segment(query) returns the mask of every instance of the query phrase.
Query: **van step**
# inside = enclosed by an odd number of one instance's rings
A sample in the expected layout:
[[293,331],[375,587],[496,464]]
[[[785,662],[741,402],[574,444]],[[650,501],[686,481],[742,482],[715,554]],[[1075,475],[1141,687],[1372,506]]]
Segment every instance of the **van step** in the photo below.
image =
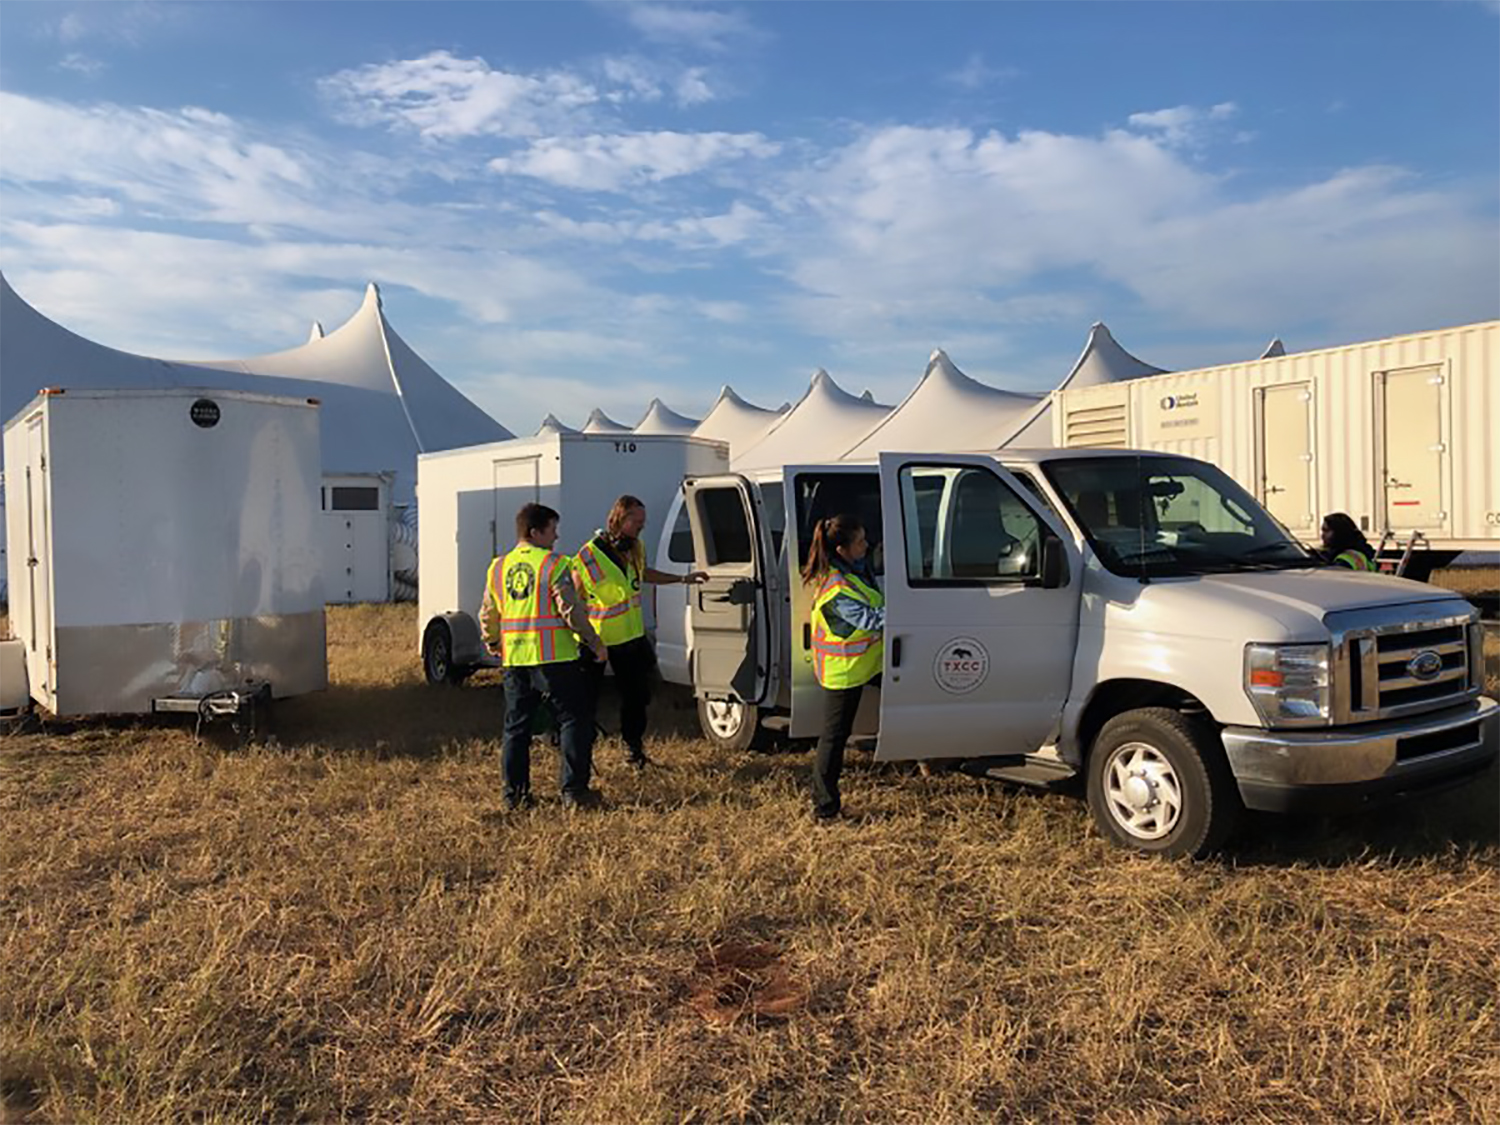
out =
[[786,715],[771,715],[763,718],[760,724],[762,728],[773,731],[783,732],[789,729],[790,725],[790,717]]
[[1037,787],[1045,787],[1066,781],[1076,776],[1077,770],[1063,763],[1046,761],[1025,755],[1013,755],[970,760],[962,766],[963,771],[972,775]]

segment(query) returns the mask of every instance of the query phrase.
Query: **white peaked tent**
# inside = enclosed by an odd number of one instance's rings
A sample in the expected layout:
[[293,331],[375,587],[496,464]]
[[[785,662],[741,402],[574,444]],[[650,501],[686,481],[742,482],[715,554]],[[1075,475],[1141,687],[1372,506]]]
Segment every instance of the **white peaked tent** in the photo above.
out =
[[557,419],[555,415],[548,413],[536,432],[536,436],[542,436],[552,434],[569,434],[578,432]]
[[922,450],[939,452],[994,448],[1011,436],[1033,414],[1041,396],[1011,392],[984,385],[961,372],[942,350],[935,350],[919,383],[903,401],[844,454],[846,460],[869,460],[884,451]]
[[[1092,326],[1084,348],[1073,367],[1054,392],[1124,381],[1148,375],[1161,374],[1166,370],[1148,364],[1132,355],[1117,343],[1105,324],[1096,321]],[[1053,395],[1043,399],[1014,434],[998,444],[1018,447],[1048,447],[1053,445],[1051,415]]]
[[591,434],[610,433],[630,433],[630,428],[619,423],[610,418],[600,409],[596,408],[591,412],[580,432]]
[[689,418],[668,408],[658,397],[651,401],[643,418],[634,428],[634,433],[645,435],[659,434],[672,435],[690,435],[700,422],[696,419]]
[[132,354],[94,343],[56,324],[24,301],[0,275],[0,416],[9,421],[44,386],[116,388],[208,387],[320,399],[324,474],[393,473],[391,499],[398,504],[413,500],[417,454],[510,438],[512,434],[472,403],[417,355],[385,320],[377,287],[371,283],[359,310],[337,330],[290,350],[237,361],[172,361]]
[[836,460],[890,411],[890,407],[853,395],[839,387],[825,370],[819,369],[812,377],[808,390],[796,404],[768,429],[764,437],[741,451],[731,447],[731,465],[735,471],[778,468],[784,465]]
[[307,343],[311,343],[324,338],[326,334],[320,320],[313,320],[311,327]]
[[730,387],[725,385],[711,410],[693,431],[693,436],[728,443],[732,456],[736,451],[748,448],[761,438],[776,421],[791,408],[787,403],[775,411],[755,406],[745,401]]
[[1266,359],[1284,356],[1286,351],[1283,341],[1278,337],[1272,339],[1259,358]]

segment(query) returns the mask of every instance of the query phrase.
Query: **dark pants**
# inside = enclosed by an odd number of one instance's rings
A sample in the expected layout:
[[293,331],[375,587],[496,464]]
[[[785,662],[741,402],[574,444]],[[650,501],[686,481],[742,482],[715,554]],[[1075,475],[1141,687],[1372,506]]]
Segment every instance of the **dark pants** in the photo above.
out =
[[501,764],[506,798],[515,801],[530,793],[530,755],[533,719],[546,693],[557,716],[561,749],[560,786],[563,793],[584,794],[589,788],[595,732],[595,699],[593,685],[580,660],[532,666],[504,668],[506,710]]
[[[609,666],[613,671],[620,698],[620,731],[622,739],[633,754],[641,753],[647,724],[647,710],[651,699],[652,677],[656,667],[656,657],[649,638],[643,636],[621,644],[608,647]],[[605,675],[604,664],[595,661],[584,664],[597,695]]]
[[834,816],[840,811],[841,803],[838,783],[842,768],[845,746],[853,729],[863,693],[867,687],[878,687],[880,680],[878,676],[864,685],[847,689],[823,689],[823,730],[817,745],[812,781],[814,812],[820,816]]

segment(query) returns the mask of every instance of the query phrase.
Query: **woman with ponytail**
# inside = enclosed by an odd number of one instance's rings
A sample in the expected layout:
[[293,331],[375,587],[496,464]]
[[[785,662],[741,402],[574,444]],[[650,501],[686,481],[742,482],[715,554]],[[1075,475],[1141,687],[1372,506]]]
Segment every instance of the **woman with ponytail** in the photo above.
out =
[[819,820],[832,820],[840,816],[841,802],[838,784],[844,752],[866,684],[878,687],[883,658],[884,600],[866,559],[868,544],[865,529],[856,515],[842,514],[818,521],[801,575],[805,584],[815,590],[811,614],[812,658],[815,675],[824,695],[824,728],[818,743],[812,782],[814,814]]

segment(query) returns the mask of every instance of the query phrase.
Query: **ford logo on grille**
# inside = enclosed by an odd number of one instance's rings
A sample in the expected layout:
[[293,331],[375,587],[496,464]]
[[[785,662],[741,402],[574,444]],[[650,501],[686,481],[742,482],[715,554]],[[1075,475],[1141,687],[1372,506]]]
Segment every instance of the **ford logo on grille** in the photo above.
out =
[[1415,655],[1406,666],[1406,671],[1410,677],[1423,681],[1431,681],[1443,671],[1443,660],[1439,654],[1430,650],[1425,650]]

